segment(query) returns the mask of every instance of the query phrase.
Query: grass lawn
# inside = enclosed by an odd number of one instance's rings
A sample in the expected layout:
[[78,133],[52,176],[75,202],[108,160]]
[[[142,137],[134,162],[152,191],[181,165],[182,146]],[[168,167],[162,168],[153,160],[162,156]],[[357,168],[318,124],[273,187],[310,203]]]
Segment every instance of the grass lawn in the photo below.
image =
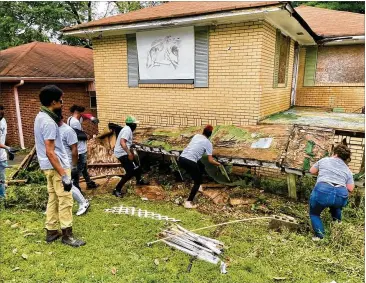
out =
[[[45,217],[41,211],[12,208],[1,211],[1,282],[201,282],[259,282],[311,282],[330,283],[333,279],[337,282],[364,282],[364,201],[360,209],[345,208],[343,224],[332,224],[326,216],[326,225],[329,232],[328,238],[321,242],[312,242],[310,232],[292,233],[286,231],[281,233],[270,231],[266,221],[248,222],[200,231],[200,234],[218,239],[226,244],[225,260],[228,264],[228,274],[220,274],[218,266],[202,261],[194,261],[191,273],[186,272],[190,257],[180,251],[171,249],[161,242],[147,248],[146,242],[155,240],[159,231],[168,226],[165,222],[124,215],[106,214],[103,209],[119,205],[134,206],[182,220],[181,226],[190,229],[198,228],[228,220],[220,218],[220,212],[204,213],[195,210],[189,211],[170,202],[147,202],[132,194],[124,199],[119,200],[109,195],[98,195],[93,198],[91,210],[83,217],[74,217],[74,233],[86,241],[87,245],[80,248],[73,248],[63,245],[60,241],[50,244],[44,242],[45,233],[43,229]],[[302,205],[302,214],[306,217],[306,205]],[[19,227],[11,228],[14,223],[19,223]],[[28,259],[23,259],[22,254],[26,255]]]

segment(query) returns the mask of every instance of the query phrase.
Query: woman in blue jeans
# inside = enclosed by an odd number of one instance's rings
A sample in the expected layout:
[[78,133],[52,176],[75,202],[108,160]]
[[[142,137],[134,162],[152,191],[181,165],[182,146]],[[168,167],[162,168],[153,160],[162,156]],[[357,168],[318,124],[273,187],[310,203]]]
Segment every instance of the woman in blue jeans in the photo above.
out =
[[349,148],[342,144],[335,146],[333,156],[324,158],[315,163],[310,170],[310,174],[318,175],[316,184],[311,194],[309,203],[310,207],[310,218],[312,226],[316,236],[313,240],[318,240],[323,238],[325,233],[322,221],[320,217],[323,210],[328,207],[334,221],[341,221],[342,208],[347,205],[348,197],[348,193],[354,189],[354,183],[353,176],[347,164],[350,160],[351,153]]

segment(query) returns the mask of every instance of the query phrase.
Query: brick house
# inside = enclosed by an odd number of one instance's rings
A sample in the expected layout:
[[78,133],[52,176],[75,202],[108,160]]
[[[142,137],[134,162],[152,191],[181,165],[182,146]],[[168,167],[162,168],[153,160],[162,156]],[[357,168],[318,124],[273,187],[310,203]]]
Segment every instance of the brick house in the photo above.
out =
[[[63,30],[66,35],[93,38],[95,76],[98,95],[98,111],[101,122],[100,127],[105,128],[108,122],[121,122],[127,114],[134,114],[144,126],[200,126],[208,123],[213,124],[254,125],[269,115],[289,109],[292,105],[307,106],[318,106],[330,108],[343,107],[347,112],[363,107],[364,77],[347,74],[332,77],[327,75],[332,61],[347,49],[349,66],[337,65],[337,72],[348,73],[351,68],[364,66],[364,34],[363,29],[364,15],[301,7],[295,10],[289,2],[170,2],[165,4],[70,27]],[[183,55],[184,60],[179,61],[178,54]],[[356,53],[357,60],[352,59]]]
[[[8,130],[7,143],[13,145],[19,145],[22,147],[31,147],[34,143],[33,123],[40,106],[38,95],[41,88],[46,85],[50,84],[54,84],[61,88],[64,92],[64,105],[63,116],[69,117],[69,109],[71,105],[76,104],[84,106],[87,112],[92,113],[97,116],[94,82],[93,53],[90,49],[48,43],[35,42],[0,51],[0,104],[4,105],[5,109],[5,115],[8,125]],[[87,132],[90,135],[97,133],[97,127],[91,123],[84,123]]]

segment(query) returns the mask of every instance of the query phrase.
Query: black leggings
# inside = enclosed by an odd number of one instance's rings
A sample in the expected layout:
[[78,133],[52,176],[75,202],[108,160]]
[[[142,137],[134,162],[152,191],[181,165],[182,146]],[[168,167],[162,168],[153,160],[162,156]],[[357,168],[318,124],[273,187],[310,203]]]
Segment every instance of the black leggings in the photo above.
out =
[[202,174],[204,171],[204,166],[199,160],[197,163],[183,157],[179,157],[179,158],[178,162],[180,167],[182,168],[190,175],[194,182],[194,184],[191,190],[191,192],[188,198],[188,201],[193,201],[194,198],[199,188],[202,183]]
[[[119,158],[118,159],[121,163],[125,171],[125,174],[119,182],[116,187],[116,190],[120,192],[122,188],[125,184],[128,181],[133,177],[135,176],[137,182],[141,181],[141,176],[142,172],[140,167],[139,167],[135,169],[135,165],[134,167],[133,163],[134,162],[129,160],[127,155],[126,155]],[[126,190],[123,191],[126,192]]]

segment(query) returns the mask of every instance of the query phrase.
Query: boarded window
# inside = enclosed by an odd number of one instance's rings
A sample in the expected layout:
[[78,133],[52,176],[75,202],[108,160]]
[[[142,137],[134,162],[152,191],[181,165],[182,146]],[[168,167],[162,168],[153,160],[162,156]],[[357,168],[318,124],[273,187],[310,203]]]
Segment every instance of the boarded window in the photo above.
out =
[[287,84],[288,61],[290,48],[290,38],[284,35],[279,31],[281,30],[277,30],[276,41],[275,61],[274,76],[274,87],[282,86],[286,86]]
[[364,45],[349,45],[347,46],[323,46],[318,48],[316,72],[316,83],[320,84],[335,83],[365,83],[365,64]]

